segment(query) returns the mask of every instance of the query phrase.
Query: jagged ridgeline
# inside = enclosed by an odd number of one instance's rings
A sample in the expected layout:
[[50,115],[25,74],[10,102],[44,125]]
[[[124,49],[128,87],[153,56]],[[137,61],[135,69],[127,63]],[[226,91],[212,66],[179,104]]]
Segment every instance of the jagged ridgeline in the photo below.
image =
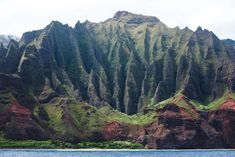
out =
[[222,96],[228,91],[235,91],[235,49],[226,42],[220,40],[213,32],[199,28],[194,32],[188,28],[180,29],[179,27],[173,28],[168,27],[155,17],[149,16],[138,15],[124,11],[116,12],[114,17],[99,23],[92,23],[88,21],[82,23],[78,22],[74,28],[60,23],[56,21],[51,22],[45,29],[24,33],[19,42],[11,41],[6,48],[1,44],[0,51],[0,89],[8,92],[23,105],[32,110],[37,104],[44,103],[48,103],[53,97],[62,96],[66,96],[80,101],[84,101],[96,107],[100,107],[109,105],[118,110],[130,114],[135,114],[149,104],[155,104],[171,97],[180,92],[189,98],[204,103],[208,103]]

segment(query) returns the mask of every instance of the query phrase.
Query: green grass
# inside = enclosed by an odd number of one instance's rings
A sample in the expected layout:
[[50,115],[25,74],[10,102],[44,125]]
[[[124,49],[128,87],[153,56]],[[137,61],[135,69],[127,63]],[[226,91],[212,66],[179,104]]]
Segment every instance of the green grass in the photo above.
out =
[[[228,98],[231,98],[235,100],[235,93],[226,92],[223,96],[211,102],[206,103],[202,103],[195,100],[189,100],[188,103],[192,105],[197,109],[201,111],[205,111],[218,109]],[[153,101],[152,102],[148,107],[151,108],[155,108],[160,109],[164,107],[166,105],[172,103],[174,103],[175,99],[179,96],[183,94],[179,93],[175,95],[175,96],[165,100],[158,103],[157,103]],[[181,102],[176,105],[180,105],[178,106],[185,108],[187,110],[191,109],[189,108],[190,106],[184,101],[179,101]]]
[[78,143],[77,146],[79,148],[95,148],[112,149],[137,149],[144,148],[143,145],[139,144],[140,143],[135,143],[128,141],[106,141],[102,142],[86,142]]
[[227,99],[228,101],[228,98],[231,98],[235,100],[235,93],[226,93],[225,95],[220,98],[217,99],[209,104],[208,105],[207,110],[214,110],[219,108],[221,104],[222,105]]
[[205,103],[201,103],[197,101],[193,100],[190,101],[196,108],[203,111],[214,110],[218,109],[222,104],[230,98],[234,99],[235,101],[235,93],[230,93],[228,92],[226,93],[221,97],[207,104]]
[[158,103],[153,100],[152,101],[150,105],[149,103],[149,106],[147,107],[161,109],[162,108],[166,105],[174,102],[176,98],[184,94],[180,93],[179,91],[175,96],[171,97],[168,99],[162,101]]
[[72,104],[68,105],[68,107],[69,111],[76,121],[76,122],[80,128],[83,128],[83,130],[95,130],[103,127],[105,123],[115,121],[122,123],[126,123],[133,124],[142,125],[147,124],[153,122],[156,118],[156,114],[154,111],[146,114],[141,113],[130,116],[124,113],[122,113],[109,107],[103,107],[98,109],[94,107],[84,103],[74,103],[76,104]]
[[[146,114],[140,113],[132,116],[119,112],[115,110],[110,107],[103,107],[98,109],[95,107],[82,102],[78,103],[73,101],[65,106],[61,107],[60,103],[63,98],[57,98],[50,104],[44,104],[43,106],[49,118],[48,125],[53,128],[58,136],[62,135],[66,140],[71,140],[79,138],[80,139],[87,140],[91,137],[97,132],[102,132],[105,124],[109,123],[113,121],[116,121],[120,123],[126,123],[130,124],[141,125],[148,124],[156,120],[156,113],[153,111]],[[35,108],[34,113],[35,116],[38,117],[38,110],[39,109]]]
[[74,104],[69,104],[68,107],[69,112],[74,119],[78,127],[86,131],[86,133],[101,129],[104,125],[108,118],[106,115],[98,111],[97,108],[94,107],[90,105],[83,103],[72,103]]
[[[148,124],[156,120],[156,115],[155,111],[150,112],[146,114],[141,113],[131,116],[124,113],[119,112],[115,110],[110,107],[104,107],[97,109],[97,108],[82,102],[78,103],[76,102],[72,102],[63,107],[60,106],[60,101],[64,98],[57,98],[50,104],[44,104],[44,108],[48,115],[49,119],[48,123],[50,127],[56,130],[57,135],[62,135],[66,138],[72,138],[76,139],[77,138],[86,140],[90,138],[96,132],[102,132],[103,128],[104,128],[105,124],[109,123],[113,121],[116,121],[120,123],[126,123],[130,124],[141,125]],[[34,113],[35,116],[38,117],[38,110],[39,109],[35,108]],[[65,122],[63,117],[67,117]]]
[[60,146],[54,143],[50,140],[46,141],[42,141],[28,140],[24,140],[20,141],[12,140],[8,139],[0,138],[0,148],[60,148]]
[[194,107],[195,105],[196,109],[200,110],[201,111],[207,111],[207,106],[204,105],[195,100],[190,100],[190,102]]
[[44,140],[46,141],[27,140],[18,141],[9,139],[1,138],[0,136],[0,148],[28,148],[47,149],[54,149],[73,148],[79,149],[84,148],[94,148],[113,149],[132,149],[143,148],[143,144],[142,146],[141,144],[128,141],[113,141],[93,142],[89,142],[71,143],[60,141]]
[[127,123],[131,124],[142,125],[147,124],[153,122],[156,118],[156,113],[154,111],[146,114],[140,113],[130,116],[124,113],[122,113],[109,107],[102,107],[104,108],[100,108],[99,111],[107,116],[109,121],[116,121],[122,123]]
[[14,99],[14,98],[10,92],[11,91],[3,90],[1,91],[0,92],[0,112],[4,111],[10,104]]
[[57,132],[62,133],[66,130],[66,128],[62,120],[62,112],[63,112],[61,108],[58,106],[54,104],[48,104],[44,105],[44,108],[45,110],[48,114],[50,121],[49,119],[49,123]]

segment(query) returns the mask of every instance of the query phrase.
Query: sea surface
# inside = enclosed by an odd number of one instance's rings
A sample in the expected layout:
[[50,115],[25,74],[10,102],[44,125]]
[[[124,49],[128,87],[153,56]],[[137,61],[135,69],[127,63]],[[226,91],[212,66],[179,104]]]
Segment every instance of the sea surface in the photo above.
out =
[[65,149],[62,150],[58,149],[59,150],[35,149],[0,149],[0,157],[235,157],[235,150],[94,150],[96,149],[88,150]]

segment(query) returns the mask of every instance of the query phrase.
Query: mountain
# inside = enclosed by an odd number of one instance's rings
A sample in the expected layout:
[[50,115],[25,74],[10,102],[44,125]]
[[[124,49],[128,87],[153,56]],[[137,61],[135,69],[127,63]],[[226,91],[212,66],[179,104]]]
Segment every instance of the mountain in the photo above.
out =
[[11,40],[7,47],[1,46],[0,53],[0,129],[4,137],[16,139],[58,139],[68,141],[77,141],[88,140],[95,141],[115,139],[122,140],[132,140],[142,143],[149,148],[235,148],[233,132],[235,128],[233,125],[235,80],[235,49],[221,40],[211,31],[199,27],[195,32],[187,28],[181,29],[179,27],[169,28],[157,18],[152,16],[137,15],[126,11],[119,11],[111,18],[99,23],[94,23],[87,21],[83,23],[77,22],[74,28],[64,25],[57,21],[53,21],[43,29],[24,33],[19,42]]
[[235,41],[231,39],[224,39],[223,41],[225,45],[235,47]]
[[157,18],[148,16],[138,15],[124,11],[122,12],[117,12],[114,17],[101,23],[94,23],[86,22],[82,24],[78,22],[73,28],[54,21],[43,30],[25,33],[19,43],[19,47],[27,47],[27,45],[35,45],[41,55],[47,55],[41,57],[44,68],[46,72],[44,77],[49,79],[52,84],[52,76],[58,79],[58,85],[53,89],[59,88],[57,92],[62,93],[67,91],[63,91],[62,86],[66,86],[79,93],[78,98],[85,101],[94,106],[99,107],[105,104],[110,104],[112,107],[128,114],[135,114],[148,102],[152,100],[156,102],[160,102],[175,95],[177,92],[181,92],[190,98],[202,102],[210,102],[220,97],[228,90],[234,90],[233,84],[234,72],[234,63],[232,58],[229,57],[235,53],[227,51],[224,44],[210,31],[199,28],[194,32],[186,28],[182,30],[178,28],[170,29]]
[[0,35],[0,43],[4,44],[2,45],[6,47],[10,41],[10,40],[14,39],[12,40],[19,41],[20,39],[20,38],[16,36],[12,35]]

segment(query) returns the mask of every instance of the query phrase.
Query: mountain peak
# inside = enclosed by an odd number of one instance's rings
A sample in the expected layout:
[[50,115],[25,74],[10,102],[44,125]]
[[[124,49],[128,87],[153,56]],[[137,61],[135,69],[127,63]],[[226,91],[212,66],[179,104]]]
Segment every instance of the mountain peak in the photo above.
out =
[[234,47],[235,49],[235,41],[231,39],[225,39],[223,40],[222,40],[225,45]]
[[16,41],[19,41],[21,39],[19,37],[12,35],[0,35],[0,44],[1,42],[3,46],[6,47],[7,47],[7,46],[12,39]]
[[50,27],[57,27],[58,26],[59,27],[64,25],[60,22],[58,21],[53,21],[55,20],[51,21],[50,25],[49,23]]
[[51,23],[46,26],[46,29],[50,29],[48,30],[55,28],[69,27],[68,24],[62,24],[61,22],[57,21],[53,21],[55,20],[51,21]]
[[197,30],[196,28],[196,32],[202,32],[203,30],[201,26],[198,26]]
[[116,12],[114,16],[112,16],[114,17],[108,20],[111,20],[121,22],[123,22],[129,24],[134,24],[149,23],[154,24],[160,21],[159,19],[153,16],[147,16],[139,14],[135,14],[127,11],[120,11]]
[[19,48],[18,42],[16,40],[12,39],[10,39],[10,40],[7,47],[10,48],[10,47],[14,47],[16,49],[18,46]]
[[124,16],[130,15],[134,15],[134,14],[127,11],[119,11],[117,12],[116,12],[113,18],[118,19]]

